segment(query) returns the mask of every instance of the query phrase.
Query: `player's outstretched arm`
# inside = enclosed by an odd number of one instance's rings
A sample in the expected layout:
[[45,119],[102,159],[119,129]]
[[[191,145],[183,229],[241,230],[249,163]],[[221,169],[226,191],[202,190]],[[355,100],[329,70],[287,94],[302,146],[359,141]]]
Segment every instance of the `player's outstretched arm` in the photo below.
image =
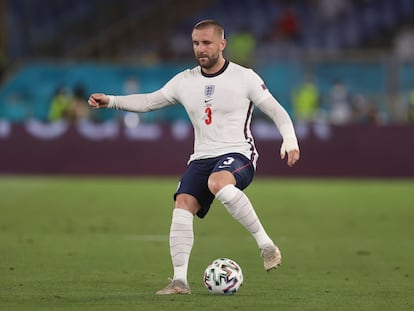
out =
[[110,99],[108,98],[110,97],[102,93],[94,93],[92,94],[91,94],[88,100],[89,105],[94,108],[104,108],[108,107]]
[[88,100],[89,105],[94,108],[110,108],[114,109],[141,113],[156,110],[172,104],[176,103],[174,100],[170,101],[166,98],[161,90],[156,91],[151,93],[126,95],[122,96],[108,95],[101,93],[95,93],[91,94]]

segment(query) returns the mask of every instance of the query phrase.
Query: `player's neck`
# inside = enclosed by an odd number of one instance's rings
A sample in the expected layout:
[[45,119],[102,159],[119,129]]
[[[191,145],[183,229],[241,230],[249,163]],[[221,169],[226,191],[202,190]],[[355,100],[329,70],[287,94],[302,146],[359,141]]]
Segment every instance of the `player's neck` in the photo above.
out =
[[224,57],[221,57],[214,66],[208,69],[204,68],[202,68],[203,73],[207,74],[208,75],[213,75],[217,73],[222,69],[225,64],[225,60]]

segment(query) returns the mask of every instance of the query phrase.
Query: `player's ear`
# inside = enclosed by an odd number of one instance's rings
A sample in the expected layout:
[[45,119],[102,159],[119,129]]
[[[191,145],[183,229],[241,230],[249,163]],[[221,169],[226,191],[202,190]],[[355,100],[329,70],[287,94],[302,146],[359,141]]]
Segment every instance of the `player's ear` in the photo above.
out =
[[220,51],[223,51],[225,49],[227,41],[226,43],[226,39],[222,39],[220,42],[219,49],[220,47]]

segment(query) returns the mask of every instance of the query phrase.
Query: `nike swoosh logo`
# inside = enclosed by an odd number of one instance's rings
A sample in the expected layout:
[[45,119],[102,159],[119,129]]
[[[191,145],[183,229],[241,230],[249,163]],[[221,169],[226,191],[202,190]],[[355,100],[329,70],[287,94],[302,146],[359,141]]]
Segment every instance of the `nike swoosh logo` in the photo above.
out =
[[214,99],[205,99],[204,102],[207,103],[213,100]]
[[231,166],[226,165],[222,166],[221,164],[220,166],[217,167],[220,168],[228,168]]

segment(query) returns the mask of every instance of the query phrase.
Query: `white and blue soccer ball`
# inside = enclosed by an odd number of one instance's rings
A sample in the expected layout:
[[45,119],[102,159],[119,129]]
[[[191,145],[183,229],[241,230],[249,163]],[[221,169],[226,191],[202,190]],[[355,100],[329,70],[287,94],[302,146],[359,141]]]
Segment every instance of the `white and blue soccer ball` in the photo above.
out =
[[220,258],[213,261],[205,270],[203,280],[206,287],[211,293],[216,294],[233,294],[237,292],[243,283],[243,275],[241,267],[233,260],[226,258]]

